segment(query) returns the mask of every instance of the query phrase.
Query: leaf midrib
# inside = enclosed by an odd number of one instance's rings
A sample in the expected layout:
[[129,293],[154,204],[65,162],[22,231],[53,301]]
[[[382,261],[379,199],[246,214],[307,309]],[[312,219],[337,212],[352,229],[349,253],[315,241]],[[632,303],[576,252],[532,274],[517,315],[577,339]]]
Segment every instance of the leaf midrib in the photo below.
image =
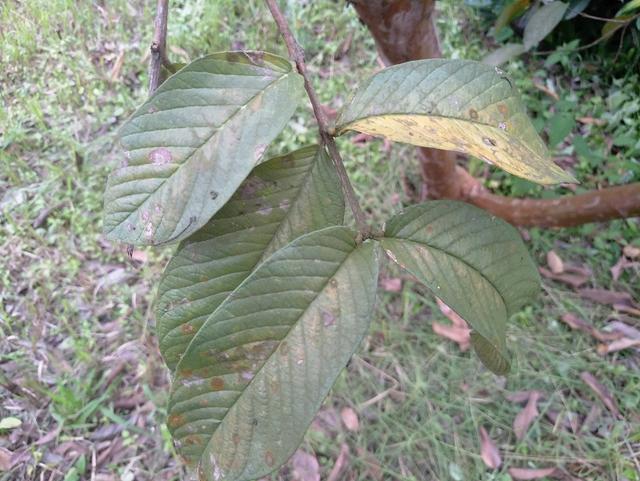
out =
[[[286,213],[281,220],[277,223],[278,225],[275,230],[271,238],[267,243],[262,249],[263,255],[245,272],[248,272],[247,277],[245,279],[273,254],[273,253],[265,257],[264,252],[273,244],[275,239],[277,235],[281,230],[284,222],[288,217],[292,207],[300,200],[300,195],[303,189],[307,184],[312,175],[314,169],[319,161],[321,160],[318,155],[322,147],[317,146],[317,150],[313,155],[313,159],[310,163],[310,165],[306,172],[303,176],[303,179],[296,193],[294,201],[290,203],[289,208]],[[163,340],[169,334],[174,331],[180,328],[185,322],[173,328],[168,332],[164,335]],[[193,286],[212,281],[209,279],[205,281],[196,282]],[[200,300],[204,299],[208,297],[212,297],[214,295],[208,295],[195,300]],[[204,325],[204,323],[193,335],[194,338],[200,330]],[[220,259],[214,259],[204,262],[207,263],[217,261]],[[231,274],[236,275],[240,272],[226,273],[225,276]],[[226,234],[222,234],[218,236],[211,239],[218,239]],[[174,288],[166,291],[169,292],[173,290],[177,290],[182,288]],[[235,291],[240,285],[240,283],[237,287],[228,293]],[[191,322],[196,318],[192,318],[186,322]],[[207,320],[210,315],[214,315],[212,313],[207,316]],[[236,231],[229,234],[237,233],[239,231]],[[234,216],[233,218],[242,216]],[[221,302],[218,307],[223,304]],[[241,254],[246,256],[246,253]],[[196,302],[192,300],[191,302]]]
[[[501,132],[502,134],[506,133],[510,138],[515,140],[532,155],[545,160],[551,160],[547,157],[535,152],[529,148],[527,144],[522,142],[518,136],[514,136],[508,130],[501,130],[493,125],[483,122],[476,122],[468,119],[450,116],[426,114],[390,113],[384,113],[386,114],[371,115],[354,120],[340,127],[337,134],[341,135],[348,130],[359,132],[360,131],[350,126],[361,121],[373,118],[388,117],[410,117],[415,116],[419,117],[436,118],[452,121],[456,121],[471,125],[487,127],[495,131]],[[515,114],[511,114],[507,119],[511,119]]]
[[[398,237],[383,237],[382,240],[387,239],[405,242],[418,245],[422,247],[438,251],[455,259],[479,274],[493,289],[498,295],[502,303],[505,310],[505,322],[506,322],[508,310],[507,309],[507,305],[504,296],[491,280],[481,271],[467,262],[467,261],[441,248],[437,247],[421,242],[409,239]],[[488,341],[493,345],[494,342]],[[495,346],[498,351],[497,346]]]
[[[324,291],[330,280],[334,278],[352,254],[359,248],[356,245],[344,258],[338,265],[336,269],[332,275],[328,276],[326,281],[318,291],[317,295],[309,303],[298,318],[298,321],[293,323],[286,334],[278,341],[278,345],[265,359],[261,366],[255,372],[252,379],[250,380],[232,405],[227,410],[209,437],[209,439],[203,449],[203,453],[208,451],[212,440],[216,432],[222,424],[231,410],[245,395],[262,371],[264,367],[293,329],[307,313],[319,296]],[[218,310],[222,308],[227,301],[226,299],[210,316],[211,319]],[[185,350],[185,354],[191,348],[196,336],[195,335]],[[248,281],[249,277],[236,288],[236,291]],[[176,373],[180,369],[179,363],[176,367]],[[200,464],[202,456],[199,455],[198,464]],[[335,228],[335,226],[329,228]]]

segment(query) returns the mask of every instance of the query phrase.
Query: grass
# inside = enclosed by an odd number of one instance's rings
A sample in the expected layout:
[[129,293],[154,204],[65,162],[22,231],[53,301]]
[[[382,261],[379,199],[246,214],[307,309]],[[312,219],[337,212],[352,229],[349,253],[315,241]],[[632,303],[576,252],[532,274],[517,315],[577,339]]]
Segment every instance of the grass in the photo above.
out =
[[[150,310],[154,288],[171,250],[140,250],[129,260],[123,246],[107,242],[101,235],[102,195],[105,179],[118,154],[113,145],[116,129],[146,96],[146,54],[151,28],[149,2],[116,0],[102,4],[85,1],[9,0],[0,6],[0,100],[0,366],[0,418],[18,417],[22,425],[0,433],[0,460],[9,450],[19,462],[10,470],[0,471],[0,480],[178,480],[184,476],[164,424],[168,380],[153,337],[154,322]],[[557,319],[571,311],[600,327],[617,314],[609,307],[589,303],[559,284],[545,281],[541,301],[514,317],[508,334],[515,367],[506,381],[489,374],[474,357],[432,333],[430,321],[444,319],[430,294],[407,279],[400,293],[382,292],[369,336],[323,406],[324,420],[309,431],[303,447],[317,456],[325,474],[330,470],[344,442],[351,450],[347,480],[509,480],[508,467],[558,466],[578,479],[636,481],[640,441],[638,353],[628,351],[603,357],[596,353],[593,339],[569,330]],[[633,62],[632,50],[616,62],[585,53],[557,55],[546,62],[517,60],[509,68],[543,136],[565,129],[568,134],[553,146],[556,155],[566,157],[583,183],[579,189],[638,180],[638,78],[617,65]],[[338,109],[361,78],[376,69],[374,42],[343,2],[287,2],[298,40],[304,45],[321,99]],[[244,2],[195,0],[175,3],[170,15],[170,58],[183,62],[209,51],[233,48],[259,48],[285,53],[261,1]],[[628,269],[615,283],[609,271],[626,244],[640,245],[640,225],[634,219],[556,231],[531,229],[529,246],[539,263],[552,247],[565,259],[592,268],[591,286],[629,292],[638,300],[639,270]],[[383,153],[381,140],[357,146],[344,137],[339,142],[356,189],[377,223],[409,201],[403,182],[420,184],[412,148],[395,145]],[[440,31],[447,57],[480,59],[486,50],[477,33],[483,24],[474,11],[453,2],[441,2]],[[469,167],[491,187],[503,193],[547,197],[564,193],[562,189],[544,190],[469,160]],[[522,406],[505,400],[508,393],[533,389],[546,393],[536,420],[522,441],[516,441],[511,425]],[[316,135],[308,109],[299,109],[288,132],[274,142],[273,153],[312,143]],[[592,373],[614,394],[625,419],[614,418],[578,377],[584,371]],[[479,455],[478,428],[484,425],[500,449],[504,462],[498,471],[487,471]],[[574,433],[562,421],[585,416],[593,409],[601,409],[593,431]],[[335,422],[336,412],[347,405],[356,408],[361,428],[351,433]],[[534,83],[553,84],[560,101],[534,87]],[[575,123],[581,116],[607,120],[605,125]],[[352,33],[350,47],[344,59],[334,57]],[[286,469],[272,479],[290,479]],[[400,275],[388,265],[386,276]]]

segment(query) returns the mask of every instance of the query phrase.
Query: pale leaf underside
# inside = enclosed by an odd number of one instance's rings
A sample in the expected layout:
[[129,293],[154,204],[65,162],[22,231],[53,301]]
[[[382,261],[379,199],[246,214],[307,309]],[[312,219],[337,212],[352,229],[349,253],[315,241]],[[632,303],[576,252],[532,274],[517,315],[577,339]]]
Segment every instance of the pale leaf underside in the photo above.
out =
[[191,63],[166,80],[123,126],[118,134],[124,151],[122,164],[109,177],[105,194],[105,210],[104,229],[107,237],[134,244],[161,244],[184,239],[200,228],[222,207],[261,158],[268,145],[285,126],[295,109],[302,93],[301,78],[286,59],[260,52],[224,52],[206,56]]
[[574,182],[574,178],[551,161],[546,148],[531,123],[512,83],[502,72],[482,63],[462,60],[431,59],[404,63],[384,70],[374,75],[358,89],[353,99],[346,105],[338,122],[337,131],[353,130],[405,143],[466,153],[498,166],[515,175],[543,184]]
[[434,201],[408,208],[388,222],[382,245],[392,259],[405,268],[428,286],[432,291],[471,325],[474,330],[472,342],[481,359],[493,371],[504,374],[509,368],[505,342],[506,320],[524,304],[533,300],[539,289],[539,279],[536,268],[516,230],[505,222],[471,205],[454,201]]
[[257,268],[211,315],[193,339],[177,368],[170,403],[168,424],[177,443],[179,451],[188,463],[196,466],[201,479],[216,481],[242,481],[256,479],[277,468],[295,451],[328,391],[367,331],[377,285],[378,248],[376,241],[368,241],[358,247],[355,242],[356,233],[345,227],[329,227],[303,236],[278,251]]
[[168,367],[173,370],[190,341],[206,319],[220,304],[253,270],[258,264],[274,252],[302,234],[328,226],[342,224],[344,216],[344,203],[338,179],[332,164],[325,151],[317,146],[311,146],[267,161],[256,167],[227,204],[199,231],[181,244],[166,268],[159,286],[155,307],[160,348]]

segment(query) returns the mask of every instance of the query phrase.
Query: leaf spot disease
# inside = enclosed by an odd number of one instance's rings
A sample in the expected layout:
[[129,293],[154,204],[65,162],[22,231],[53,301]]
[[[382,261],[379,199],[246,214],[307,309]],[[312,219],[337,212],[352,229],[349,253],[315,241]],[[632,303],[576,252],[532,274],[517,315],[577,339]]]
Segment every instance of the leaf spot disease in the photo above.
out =
[[210,190],[210,196],[212,200],[214,200],[218,197],[218,193],[216,191],[212,190],[211,192]]
[[220,391],[224,389],[225,383],[224,385],[224,380],[220,377],[214,377],[211,381],[211,388],[215,391]]
[[469,111],[469,115],[472,120],[477,120],[478,118],[478,112],[474,109],[470,109]]
[[324,327],[329,327],[334,325],[336,321],[336,319],[335,315],[328,311],[324,310],[322,310],[322,318]]
[[254,153],[254,160],[257,161],[261,159],[265,152],[267,148],[267,144],[260,144],[256,146]]
[[189,323],[184,323],[180,328],[181,332],[184,334],[190,334],[194,332],[195,330],[194,326],[193,325]]
[[171,163],[172,159],[172,155],[170,151],[163,147],[159,147],[150,151],[148,155],[149,161],[155,165],[165,165]]
[[272,452],[270,451],[266,451],[265,454],[265,463],[270,467],[272,467],[274,464],[274,457]]
[[153,236],[154,231],[152,222],[148,222],[145,227],[144,233],[145,237],[150,238]]

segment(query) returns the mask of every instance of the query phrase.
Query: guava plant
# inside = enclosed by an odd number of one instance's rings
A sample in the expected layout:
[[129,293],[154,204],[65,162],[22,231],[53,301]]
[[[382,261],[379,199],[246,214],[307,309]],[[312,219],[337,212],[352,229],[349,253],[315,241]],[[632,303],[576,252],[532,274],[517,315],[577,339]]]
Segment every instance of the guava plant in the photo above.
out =
[[[119,130],[123,162],[109,177],[105,195],[104,229],[109,238],[137,245],[179,244],[159,283],[155,308],[160,349],[173,378],[167,423],[179,453],[203,480],[254,480],[275,470],[293,454],[327,393],[367,332],[375,302],[378,274],[383,254],[408,271],[473,326],[472,343],[481,361],[498,375],[510,369],[504,336],[508,317],[534,298],[540,286],[537,271],[515,228],[471,205],[455,201],[435,201],[411,206],[378,228],[369,227],[351,186],[333,137],[353,130],[412,144],[466,152],[516,175],[544,184],[574,180],[550,160],[545,147],[529,120],[511,81],[501,71],[478,62],[440,59],[410,62],[380,71],[362,84],[345,106],[334,128],[328,126],[308,77],[301,52],[274,0],[267,1],[298,69],[288,60],[266,52],[244,51],[215,53],[189,63],[167,79]],[[302,98],[305,86],[319,123],[319,144],[265,160],[268,145],[286,126]],[[353,212],[356,228],[345,224],[345,200]]]

